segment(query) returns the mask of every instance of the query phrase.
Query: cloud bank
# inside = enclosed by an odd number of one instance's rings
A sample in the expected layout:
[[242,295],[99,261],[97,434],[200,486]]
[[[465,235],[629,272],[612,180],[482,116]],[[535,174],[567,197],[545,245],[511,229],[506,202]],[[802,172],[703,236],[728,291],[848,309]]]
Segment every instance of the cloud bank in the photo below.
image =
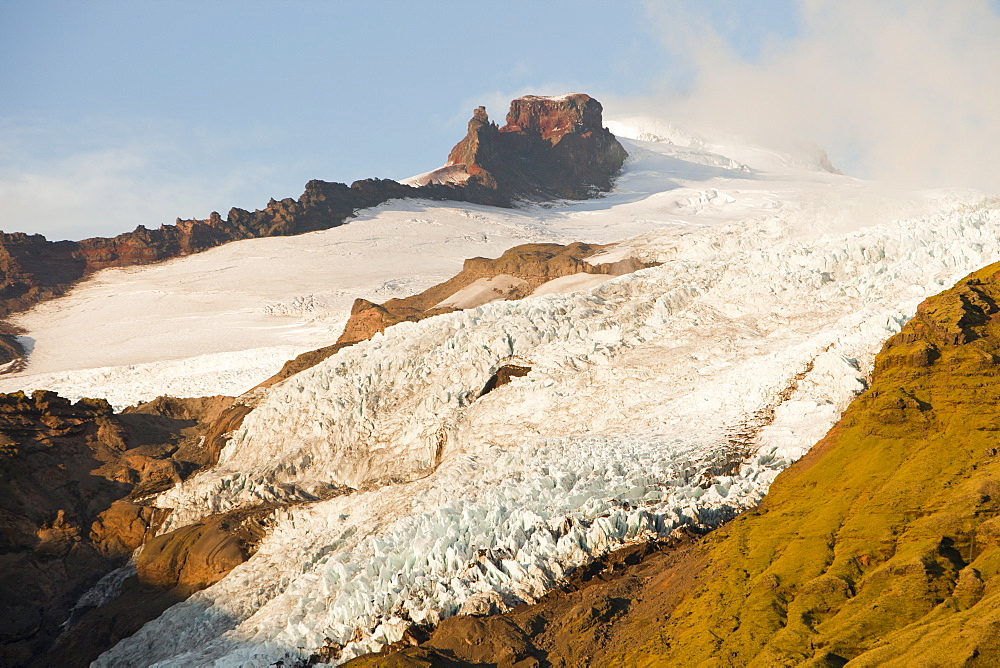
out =
[[90,119],[72,123],[56,123],[49,121],[0,123],[0,230],[8,232],[24,231],[43,234],[50,239],[79,239],[89,236],[111,236],[135,229],[139,224],[151,228],[174,223],[175,217],[207,217],[214,209],[225,215],[231,206],[262,207],[270,196],[299,196],[302,184],[281,184],[286,192],[274,187],[278,166],[268,163],[265,151],[245,150],[237,161],[232,158],[234,144],[246,136],[209,135],[145,121],[97,121]]
[[[692,77],[684,94],[664,93],[659,101],[669,114],[705,127],[721,128],[772,145],[790,139],[815,141],[827,149],[834,162],[854,175],[911,182],[927,186],[970,186],[1000,193],[1000,36],[1000,3],[983,0],[919,0],[872,2],[861,0],[800,0],[795,3],[800,26],[795,37],[765,41],[757,55],[739,55],[719,27],[720,19],[707,14],[702,3],[676,2],[647,2],[647,12],[673,62],[686,59]],[[665,89],[676,87],[676,80],[662,82]],[[747,28],[766,31],[766,25]]]

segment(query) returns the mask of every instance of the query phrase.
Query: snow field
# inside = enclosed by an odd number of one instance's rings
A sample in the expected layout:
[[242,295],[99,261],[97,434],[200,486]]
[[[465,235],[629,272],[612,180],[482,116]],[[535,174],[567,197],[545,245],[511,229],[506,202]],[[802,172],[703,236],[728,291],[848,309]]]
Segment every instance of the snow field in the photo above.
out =
[[276,346],[264,348],[201,355],[174,360],[43,373],[0,382],[5,392],[21,389],[52,389],[73,401],[86,397],[103,397],[117,410],[166,394],[179,397],[190,397],[220,395],[238,396],[279,371],[286,361],[315,348],[311,346]]

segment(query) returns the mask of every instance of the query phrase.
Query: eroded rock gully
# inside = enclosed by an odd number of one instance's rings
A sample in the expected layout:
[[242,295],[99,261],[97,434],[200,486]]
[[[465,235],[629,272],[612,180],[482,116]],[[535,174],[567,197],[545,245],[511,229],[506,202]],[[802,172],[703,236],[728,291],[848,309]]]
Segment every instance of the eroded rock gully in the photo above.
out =
[[48,650],[34,661],[35,665],[85,666],[119,641],[134,634],[147,622],[153,620],[169,607],[188,598],[191,594],[219,581],[234,568],[251,557],[267,530],[267,520],[273,508],[259,507],[210,516],[201,521],[152,538],[146,542],[135,564],[135,573],[127,576],[104,604],[81,610],[75,610],[70,622]]

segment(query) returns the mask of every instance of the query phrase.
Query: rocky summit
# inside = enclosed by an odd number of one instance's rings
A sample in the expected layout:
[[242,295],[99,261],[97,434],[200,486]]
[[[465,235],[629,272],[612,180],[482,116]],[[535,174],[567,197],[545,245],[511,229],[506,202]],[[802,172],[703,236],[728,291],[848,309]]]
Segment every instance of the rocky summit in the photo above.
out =
[[489,120],[485,107],[477,107],[469,123],[467,136],[451,150],[445,170],[456,168],[463,170],[466,178],[474,177],[485,185],[512,196],[585,198],[610,189],[627,156],[625,150],[610,131],[603,127],[602,104],[585,94],[572,94],[555,97],[527,96],[512,100],[505,126],[499,127]]

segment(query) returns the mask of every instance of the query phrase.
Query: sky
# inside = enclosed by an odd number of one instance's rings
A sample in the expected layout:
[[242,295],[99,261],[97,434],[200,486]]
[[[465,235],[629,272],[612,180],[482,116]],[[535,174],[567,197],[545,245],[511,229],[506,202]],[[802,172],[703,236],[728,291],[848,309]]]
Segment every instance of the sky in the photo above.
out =
[[350,182],[364,177],[404,178],[439,166],[463,134],[472,109],[484,103],[493,119],[502,122],[509,99],[524,94],[588,93],[605,103],[605,117],[640,113],[738,134],[760,142],[811,141],[825,147],[836,166],[861,177],[1000,189],[1000,2],[993,0],[923,0],[864,2],[857,0],[675,0],[507,2],[304,1],[0,0],[0,229],[74,239],[122,232],[230,210],[262,208],[270,198],[298,197],[309,179]]

